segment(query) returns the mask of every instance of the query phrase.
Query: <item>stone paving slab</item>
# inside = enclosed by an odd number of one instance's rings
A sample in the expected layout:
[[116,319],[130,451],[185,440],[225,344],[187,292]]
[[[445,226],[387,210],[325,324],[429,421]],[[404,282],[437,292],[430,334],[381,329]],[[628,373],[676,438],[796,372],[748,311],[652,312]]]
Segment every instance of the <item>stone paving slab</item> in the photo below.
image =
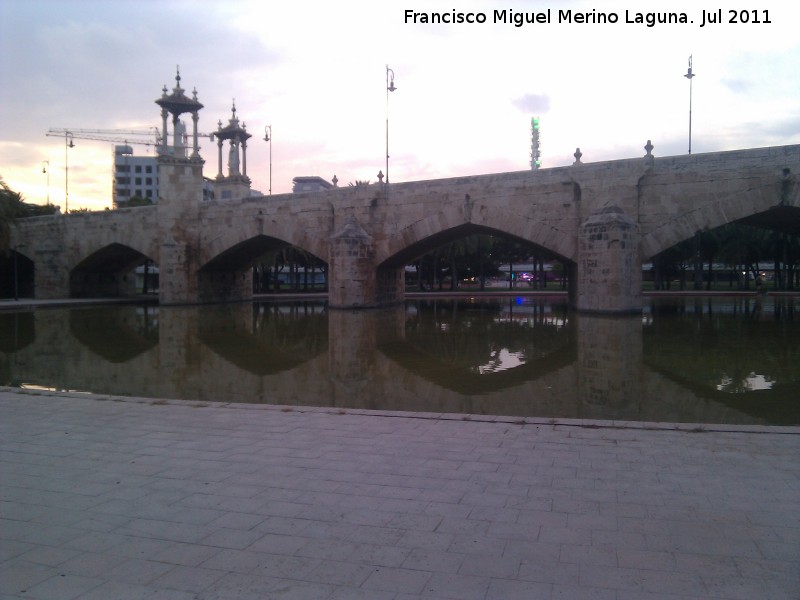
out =
[[0,389],[0,598],[45,600],[100,599],[239,600],[273,598],[336,600],[653,599],[797,599],[800,588],[800,431],[796,428],[752,428],[739,430],[604,423],[553,424],[501,419],[204,403],[19,391]]

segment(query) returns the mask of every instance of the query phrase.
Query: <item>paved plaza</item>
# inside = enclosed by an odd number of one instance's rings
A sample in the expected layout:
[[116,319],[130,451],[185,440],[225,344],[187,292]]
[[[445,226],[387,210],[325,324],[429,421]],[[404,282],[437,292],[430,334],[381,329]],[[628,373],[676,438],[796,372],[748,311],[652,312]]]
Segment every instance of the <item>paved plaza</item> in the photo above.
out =
[[797,599],[800,595],[800,428],[676,428],[664,424],[564,423],[489,417],[216,404],[0,389],[0,599],[171,600],[297,599],[302,600],[551,600]]

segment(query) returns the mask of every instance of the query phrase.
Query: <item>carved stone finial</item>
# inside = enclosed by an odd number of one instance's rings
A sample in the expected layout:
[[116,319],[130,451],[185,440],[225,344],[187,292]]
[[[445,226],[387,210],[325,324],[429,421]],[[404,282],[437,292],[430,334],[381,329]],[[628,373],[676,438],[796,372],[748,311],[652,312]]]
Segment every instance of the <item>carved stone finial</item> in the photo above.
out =
[[338,179],[336,175],[334,174],[332,181],[334,187],[338,187]]
[[576,148],[576,150],[574,154],[575,159],[576,159],[574,164],[581,164],[581,160],[582,154],[580,150],[580,148]]
[[646,151],[647,152],[646,157],[652,157],[652,151],[654,147],[651,142],[651,140],[647,140],[647,144],[643,147]]
[[379,183],[383,183],[384,173],[383,175],[382,171],[378,171],[380,172],[377,175],[377,177],[379,181]]

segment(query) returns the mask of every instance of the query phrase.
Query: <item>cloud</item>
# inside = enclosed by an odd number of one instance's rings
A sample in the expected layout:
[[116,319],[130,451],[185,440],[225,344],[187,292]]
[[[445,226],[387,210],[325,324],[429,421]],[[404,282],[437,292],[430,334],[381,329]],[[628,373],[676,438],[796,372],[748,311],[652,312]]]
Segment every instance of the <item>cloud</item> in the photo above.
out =
[[740,79],[723,79],[722,83],[731,91],[738,94],[745,93],[749,92],[753,86],[752,82]]
[[524,113],[546,113],[550,107],[550,97],[546,94],[527,94],[513,101],[514,106]]

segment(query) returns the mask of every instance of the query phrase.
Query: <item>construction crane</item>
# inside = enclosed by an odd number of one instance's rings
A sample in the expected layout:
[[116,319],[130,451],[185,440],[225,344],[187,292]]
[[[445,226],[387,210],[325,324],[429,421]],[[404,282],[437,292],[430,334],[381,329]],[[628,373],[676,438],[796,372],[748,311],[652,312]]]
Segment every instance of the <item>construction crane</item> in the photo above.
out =
[[[101,141],[112,143],[133,144],[151,146],[157,146],[161,144],[162,138],[158,127],[153,127],[144,130],[136,129],[85,129],[63,128],[51,128],[46,135],[53,137],[63,137],[66,139],[81,139]],[[152,138],[147,141],[146,137]]]
[[[153,126],[148,129],[85,129],[63,128],[51,128],[46,135],[53,137],[63,137],[67,140],[82,139],[129,145],[133,144],[158,147],[164,142],[158,127]],[[199,133],[198,136],[213,140],[215,134]],[[188,135],[184,134],[183,138],[184,144],[188,144]],[[150,136],[151,140],[143,139]]]

